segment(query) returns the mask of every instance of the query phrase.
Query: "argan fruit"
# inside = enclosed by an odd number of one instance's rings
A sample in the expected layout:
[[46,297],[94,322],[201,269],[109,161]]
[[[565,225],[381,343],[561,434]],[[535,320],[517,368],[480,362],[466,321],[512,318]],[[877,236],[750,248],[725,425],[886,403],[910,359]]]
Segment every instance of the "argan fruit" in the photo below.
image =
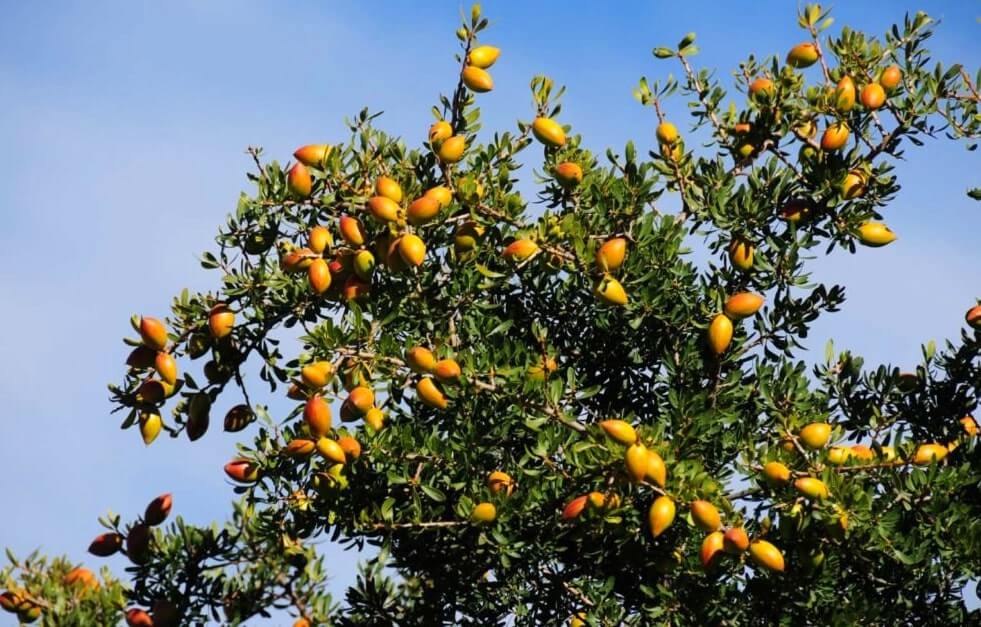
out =
[[721,559],[724,554],[724,534],[720,531],[714,531],[706,536],[702,542],[699,555],[701,564],[704,571],[709,572],[713,570]]
[[120,533],[108,532],[96,536],[90,544],[88,548],[88,552],[98,557],[107,557],[112,555],[119,551],[122,547],[124,542],[124,538]]
[[470,517],[472,521],[479,523],[489,523],[495,520],[497,515],[496,507],[493,503],[487,502],[482,502],[475,506],[472,510]]
[[927,466],[933,463],[943,460],[948,454],[949,450],[946,446],[936,443],[923,444],[917,447],[912,458],[912,462],[916,465],[921,466]]
[[659,144],[659,149],[663,157],[668,160],[676,162],[679,162],[684,154],[684,142],[680,140],[673,144]]
[[744,271],[748,271],[752,268],[754,259],[755,247],[744,239],[738,238],[732,241],[728,249],[730,260],[734,267]]
[[211,308],[208,321],[209,330],[213,338],[218,339],[222,339],[231,334],[235,321],[235,315],[225,304],[219,303]]
[[802,141],[806,141],[816,136],[817,130],[817,126],[813,120],[809,119],[801,122],[795,125],[792,130],[796,137]]
[[0,594],[0,607],[6,611],[13,613],[17,612],[22,600],[17,594],[11,591],[5,591]]
[[791,477],[791,473],[788,467],[780,462],[772,461],[765,464],[763,468],[763,473],[768,482],[772,484],[784,484],[788,483]]
[[528,259],[533,255],[538,252],[539,246],[533,241],[529,239],[517,239],[507,246],[502,253],[505,259],[517,263],[523,262]]
[[345,402],[360,415],[364,414],[374,406],[374,395],[372,390],[365,386],[356,386],[350,392],[348,397]]
[[166,394],[163,382],[156,379],[147,379],[141,384],[137,390],[136,395],[137,400],[143,403],[154,404],[159,404],[165,399]]
[[330,431],[332,422],[330,406],[321,396],[315,395],[308,399],[304,407],[304,419],[311,431],[314,435],[321,436]]
[[440,145],[437,154],[438,159],[444,164],[453,164],[459,162],[463,157],[466,147],[466,137],[463,135],[454,135],[444,140]]
[[628,475],[636,482],[641,482],[645,479],[649,462],[648,455],[649,451],[643,444],[635,443],[628,447],[625,456],[625,463]]
[[577,614],[573,615],[569,618],[568,627],[587,627],[587,624],[585,620],[588,615],[584,612],[578,612]]
[[737,123],[732,127],[732,132],[737,135],[749,135],[752,131],[752,125],[749,123],[742,122],[744,123]]
[[667,469],[663,459],[655,450],[648,449],[648,461],[645,476],[648,480],[652,481],[661,488],[665,486],[667,475]]
[[387,176],[381,176],[376,180],[374,188],[376,196],[386,197],[396,203],[401,203],[403,196],[402,190],[398,182]]
[[129,627],[154,627],[154,623],[149,613],[139,608],[131,608],[125,612],[125,620],[128,626]]
[[496,47],[488,45],[483,45],[473,48],[470,52],[467,58],[468,65],[474,67],[482,69],[486,69],[492,66],[498,58],[500,54],[500,49]]
[[768,570],[776,572],[783,572],[785,567],[783,555],[777,547],[767,541],[758,539],[752,542],[749,547],[749,554],[754,563]]
[[145,445],[150,445],[158,436],[162,427],[161,417],[157,413],[147,412],[141,412],[139,418],[139,429]]
[[328,267],[328,262],[322,258],[318,258],[312,262],[307,271],[309,284],[314,293],[318,294],[322,294],[330,288],[332,280],[331,274]]
[[567,503],[562,512],[561,517],[564,520],[574,520],[583,512],[588,503],[588,495],[583,495],[573,499]]
[[201,392],[192,396],[188,404],[187,419],[185,427],[186,432],[190,441],[195,441],[204,435],[207,431],[210,421],[210,414],[211,400],[208,394]]
[[853,110],[856,100],[856,88],[853,79],[848,76],[844,76],[838,83],[835,91],[836,107],[839,112],[847,112]]
[[298,273],[306,270],[318,255],[308,248],[297,248],[285,252],[281,259],[281,266],[284,271],[288,273]]
[[827,463],[837,466],[844,465],[850,459],[852,451],[847,448],[835,446],[830,448],[827,453]]
[[244,429],[255,420],[255,414],[249,406],[244,404],[239,404],[229,409],[224,418],[224,430],[227,432],[238,432]]
[[416,391],[420,401],[429,406],[438,409],[446,409],[448,405],[448,401],[443,393],[436,385],[433,379],[429,377],[424,377],[416,384]]
[[432,372],[436,365],[436,359],[432,352],[428,349],[421,346],[417,346],[410,349],[406,355],[406,360],[409,366],[412,371],[420,374],[424,374]]
[[764,77],[758,77],[749,84],[748,90],[751,97],[755,97],[761,95],[765,95],[772,98],[775,93],[775,86],[772,80]]
[[129,368],[140,370],[148,369],[154,366],[155,360],[160,351],[152,349],[145,345],[141,345],[134,348],[127,357],[126,364]]
[[981,303],[969,309],[965,315],[965,320],[968,325],[969,326],[974,329],[981,329]]
[[[441,185],[429,189],[424,193],[424,197],[432,198],[436,200],[440,208],[444,208],[448,206],[452,203],[453,197],[452,191],[446,187]],[[410,219],[412,214],[412,210],[410,205]]]
[[882,73],[879,80],[879,84],[884,88],[887,93],[893,92],[900,84],[902,77],[902,73],[900,69],[897,65],[892,65],[885,69]]
[[547,378],[557,369],[558,365],[555,359],[551,357],[543,357],[541,363],[536,365],[530,366],[527,371],[527,375],[528,379],[533,381],[542,382]]
[[837,151],[844,147],[848,140],[850,132],[848,126],[842,122],[835,122],[826,129],[821,140],[821,147],[824,151],[829,152]]
[[623,306],[627,304],[628,300],[628,295],[618,280],[607,274],[602,277],[596,284],[594,291],[595,296],[601,301],[606,304],[616,306]]
[[290,441],[282,450],[283,454],[290,458],[299,459],[309,457],[314,451],[316,447],[315,442],[307,439],[298,438]]
[[800,430],[798,437],[802,444],[806,447],[812,450],[817,450],[822,448],[827,444],[830,439],[832,429],[830,424],[826,423],[816,422],[807,425]]
[[423,263],[426,253],[426,247],[422,239],[413,234],[405,234],[399,240],[398,252],[406,264],[418,267]]
[[867,222],[859,227],[859,241],[864,245],[871,247],[882,247],[894,241],[898,237],[885,224],[874,222]]
[[407,210],[407,219],[410,224],[417,225],[421,225],[430,221],[439,214],[441,204],[438,198],[434,195],[424,195],[411,203]]
[[465,86],[472,91],[478,93],[485,93],[493,90],[493,80],[490,74],[484,69],[469,65],[462,70],[462,80]]
[[323,167],[324,164],[332,149],[332,146],[325,144],[316,144],[314,145],[306,145],[296,150],[293,155],[299,162],[308,167]]
[[287,185],[290,192],[294,197],[302,199],[309,197],[312,191],[312,178],[306,166],[301,163],[297,163],[288,171],[287,178]]
[[713,319],[709,327],[707,336],[709,346],[715,356],[720,356],[728,350],[733,336],[733,325],[731,320],[724,314],[717,314]]
[[154,367],[161,379],[171,385],[175,385],[177,380],[177,362],[170,353],[162,352],[158,352],[154,360]]
[[692,518],[696,525],[705,531],[710,532],[718,530],[721,526],[721,517],[716,507],[707,501],[703,500],[693,500],[690,505],[690,511]]
[[19,621],[24,624],[29,624],[34,622],[42,615],[42,608],[39,606],[29,602],[27,602],[27,606],[20,609],[17,613]]
[[333,244],[333,239],[329,231],[326,227],[317,225],[308,232],[308,248],[315,254],[321,254],[329,247]]
[[377,408],[372,408],[364,415],[364,423],[376,431],[380,431],[384,427],[385,417],[383,412]]
[[168,335],[166,326],[156,318],[148,317],[142,317],[139,326],[139,331],[143,344],[152,350],[160,351],[165,349],[168,339]]
[[401,210],[399,204],[384,196],[374,196],[368,200],[367,207],[370,212],[375,219],[382,223],[393,222],[398,222]]
[[962,417],[959,422],[962,426],[963,430],[967,437],[972,438],[978,434],[979,430],[979,426],[977,422],[971,415]]
[[95,574],[89,569],[80,566],[74,568],[67,572],[63,579],[64,584],[69,587],[80,585],[89,590],[94,590],[99,587],[99,583]]
[[494,494],[503,494],[510,497],[514,489],[514,481],[507,473],[500,471],[494,471],[489,474],[487,482],[489,490]]
[[338,464],[342,464],[346,462],[346,456],[344,451],[338,442],[329,438],[321,436],[316,443],[316,449],[319,454],[328,460]]
[[243,459],[237,459],[225,464],[224,469],[227,476],[233,480],[240,483],[252,483],[258,480],[259,474],[259,469],[251,461]]
[[328,384],[334,375],[334,367],[331,362],[321,360],[307,365],[301,368],[301,381],[308,387],[312,389],[319,389]]
[[726,301],[724,307],[724,312],[729,318],[738,320],[756,314],[762,306],[764,302],[764,298],[758,294],[747,292],[743,292],[730,296]]
[[292,627],[310,627],[312,625],[308,619],[304,617],[300,617],[294,622]]
[[443,120],[441,120],[434,123],[430,128],[428,134],[428,141],[434,146],[438,146],[444,141],[452,136],[453,130],[450,124]]
[[581,183],[583,176],[583,170],[577,163],[571,162],[562,162],[556,166],[554,171],[556,180],[564,187],[572,187]]
[[628,422],[617,419],[610,419],[599,422],[599,425],[608,436],[621,443],[629,446],[634,444],[638,438],[635,429]]
[[663,144],[673,145],[679,139],[679,134],[675,125],[670,122],[661,122],[656,129],[656,136],[658,141]]
[[882,446],[880,450],[879,456],[882,461],[887,463],[895,461],[897,457],[895,450],[892,446]]
[[135,524],[128,532],[126,538],[126,553],[131,562],[138,565],[146,563],[149,559],[150,545],[152,539],[152,535],[150,527],[144,524]]
[[454,359],[447,358],[439,361],[435,364],[432,372],[441,383],[448,384],[458,383],[462,373],[460,366]]
[[819,55],[815,44],[808,42],[795,45],[789,52],[786,58],[786,63],[794,68],[803,69],[809,67],[818,61]]
[[532,124],[532,133],[538,141],[547,146],[555,148],[563,146],[566,142],[566,137],[564,129],[556,122],[550,118],[544,117],[536,117]]
[[354,247],[361,246],[366,242],[366,235],[364,229],[359,220],[349,216],[342,216],[339,220],[339,229],[342,237],[349,245]]
[[863,196],[866,191],[866,179],[864,173],[858,170],[851,170],[845,177],[841,185],[841,192],[843,199],[850,200]]
[[342,289],[342,295],[345,301],[359,301],[367,297],[370,290],[370,285],[356,277],[352,276],[347,278]]
[[454,249],[457,254],[462,256],[476,249],[485,231],[484,227],[471,220],[460,225],[454,234]]
[[154,498],[147,506],[144,513],[144,521],[147,525],[154,526],[162,524],[169,515],[172,508],[173,499],[171,493],[167,493]]
[[886,98],[885,91],[881,85],[877,83],[870,83],[864,86],[860,95],[860,101],[865,108],[872,111],[877,110],[884,105]]
[[625,238],[619,237],[615,237],[604,242],[598,249],[595,256],[597,265],[602,272],[610,272],[618,270],[622,265],[625,258],[627,242]]
[[812,477],[803,477],[798,479],[794,483],[794,487],[804,496],[812,500],[821,500],[827,498],[829,494],[826,484],[819,479]]
[[727,553],[737,555],[746,551],[750,543],[749,538],[745,530],[740,527],[732,527],[724,532],[723,541],[723,550]]
[[674,501],[669,497],[662,495],[655,499],[649,509],[648,516],[649,529],[653,537],[656,538],[662,534],[670,527],[674,520],[676,513],[676,507]]
[[354,256],[352,264],[355,274],[361,279],[366,282],[370,281],[372,275],[376,264],[374,255],[369,250],[359,250]]
[[856,444],[851,446],[849,450],[852,457],[864,462],[868,462],[873,460],[875,456],[874,451],[868,446],[860,444]]

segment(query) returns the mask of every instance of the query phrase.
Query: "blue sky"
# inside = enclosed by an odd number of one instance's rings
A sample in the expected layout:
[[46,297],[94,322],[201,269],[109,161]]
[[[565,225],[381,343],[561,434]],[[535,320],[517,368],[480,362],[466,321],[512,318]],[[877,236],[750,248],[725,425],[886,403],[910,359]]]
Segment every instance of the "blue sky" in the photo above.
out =
[[[159,2],[0,3],[0,329],[0,396],[3,400],[0,463],[4,500],[0,542],[22,553],[37,546],[95,564],[83,551],[97,530],[96,517],[111,506],[130,519],[161,491],[175,493],[175,510],[196,524],[225,519],[231,495],[220,469],[237,439],[215,429],[195,445],[163,438],[148,449],[110,413],[105,384],[121,377],[130,313],[163,314],[180,288],[210,289],[219,277],[200,268],[194,256],[210,246],[216,228],[246,185],[246,145],[263,145],[269,156],[285,160],[297,145],[342,139],[344,118],[365,106],[386,112],[380,125],[414,143],[421,140],[431,120],[429,108],[454,82],[458,2],[255,2],[178,0]],[[721,10],[708,1],[623,3],[612,13],[607,3],[567,1],[538,3],[483,2],[493,24],[485,39],[505,51],[493,71],[496,89],[480,99],[487,128],[510,128],[533,112],[527,85],[532,75],[545,72],[569,88],[562,115],[595,151],[633,138],[645,149],[653,144],[653,119],[629,95],[639,76],[663,77],[676,66],[652,59],[652,46],[675,43],[688,30],[696,30],[702,50],[695,63],[729,73],[746,53],[781,54],[803,38],[795,23],[796,2],[752,2]],[[937,141],[912,151],[898,172],[905,187],[885,218],[901,238],[888,248],[834,256],[815,265],[818,278],[848,285],[846,309],[818,325],[809,345],[820,352],[828,336],[872,361],[913,366],[922,341],[957,336],[966,310],[981,293],[977,238],[981,230],[980,206],[963,194],[978,181],[979,158],[953,142]],[[959,60],[976,70],[981,56],[977,5],[969,2],[844,2],[834,10],[838,23],[881,33],[906,10],[924,10],[944,20],[931,47],[944,62]],[[351,557],[335,558],[338,586],[350,580]],[[668,106],[674,120],[684,119],[681,100]],[[114,557],[110,565],[121,572],[126,562]]]

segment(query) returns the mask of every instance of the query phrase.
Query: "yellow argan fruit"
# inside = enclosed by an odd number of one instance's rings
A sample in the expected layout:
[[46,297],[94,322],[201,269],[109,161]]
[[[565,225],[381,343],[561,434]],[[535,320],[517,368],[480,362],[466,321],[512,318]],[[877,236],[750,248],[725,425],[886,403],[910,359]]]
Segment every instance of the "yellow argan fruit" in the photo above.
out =
[[288,171],[287,178],[287,185],[290,192],[294,197],[301,198],[306,198],[310,196],[312,189],[312,178],[306,166],[301,163],[297,163]]
[[150,445],[156,439],[160,432],[162,427],[162,422],[159,414],[151,412],[141,412],[139,416],[139,429],[145,445]]
[[880,108],[884,105],[886,97],[884,88],[879,83],[869,83],[861,90],[860,100],[863,106],[869,110],[876,110]]
[[304,407],[304,419],[313,435],[322,436],[331,430],[332,419],[330,406],[320,395],[315,395],[308,399]]
[[448,400],[442,392],[437,386],[433,379],[429,377],[424,377],[416,384],[416,391],[419,398],[423,403],[431,407],[439,409],[446,409],[448,405]]
[[679,162],[684,154],[684,142],[680,140],[673,145],[661,143],[659,145],[659,149],[663,157],[671,161]]
[[849,137],[850,132],[848,126],[842,122],[835,122],[826,129],[821,140],[821,147],[824,151],[831,152],[839,150],[845,146]]
[[472,91],[479,93],[490,92],[493,88],[493,80],[490,74],[486,71],[478,67],[467,65],[462,72],[462,79],[465,86]]
[[879,456],[883,462],[892,462],[896,460],[897,456],[895,450],[892,446],[882,446]]
[[319,225],[312,228],[308,234],[308,247],[313,252],[319,255],[323,253],[327,248],[333,244],[332,237],[328,229]]
[[762,306],[764,302],[763,296],[754,293],[746,292],[731,295],[726,301],[724,307],[724,311],[727,316],[732,319],[739,319],[754,315]]
[[458,383],[462,373],[460,366],[454,359],[447,358],[439,361],[435,364],[432,371],[436,378],[442,383],[447,384]]
[[754,97],[764,95],[771,97],[775,94],[775,86],[772,80],[762,77],[758,77],[749,84],[748,90],[751,97]]
[[885,224],[874,222],[867,222],[859,227],[859,241],[864,245],[871,247],[882,247],[894,241],[898,237]]
[[667,470],[663,459],[656,451],[648,449],[648,461],[645,475],[648,480],[652,481],[661,488],[665,486],[667,475]]
[[175,385],[177,377],[177,364],[175,359],[168,353],[162,352],[158,352],[155,357],[154,362],[154,367],[161,379],[171,385]]
[[607,274],[598,281],[594,290],[594,293],[598,299],[608,305],[623,306],[627,304],[628,300],[627,294],[620,282],[611,276]]
[[386,197],[396,203],[401,203],[403,196],[402,190],[398,182],[387,176],[381,176],[376,180],[374,188],[376,196]]
[[507,260],[519,263],[528,259],[533,255],[538,252],[539,246],[533,241],[529,239],[517,239],[507,246],[504,250],[502,254]]
[[636,482],[642,482],[646,476],[649,462],[648,456],[649,452],[647,448],[642,444],[635,443],[628,447],[625,456],[625,463],[628,475]]
[[853,79],[848,76],[844,76],[838,83],[835,91],[836,105],[837,110],[841,112],[847,112],[854,108],[856,100],[856,89]]
[[660,496],[653,501],[649,509],[648,516],[649,529],[653,537],[656,538],[662,534],[670,527],[674,520],[676,513],[676,507],[674,502],[670,497],[664,496]]
[[724,554],[724,534],[720,531],[714,531],[706,536],[703,540],[700,550],[700,561],[704,571],[709,572],[714,569],[717,564]]
[[849,447],[850,455],[854,458],[864,462],[872,461],[875,455],[873,450],[868,446],[860,444],[856,444]]
[[819,479],[812,477],[804,477],[797,479],[794,483],[794,487],[804,496],[812,500],[821,500],[827,498],[829,494],[828,489],[825,483]]
[[754,259],[755,247],[747,241],[738,237],[732,241],[728,249],[730,260],[734,267],[744,271],[748,271],[752,268]]
[[798,436],[803,445],[812,450],[816,450],[824,447],[828,442],[830,438],[832,429],[830,424],[817,422],[808,424],[800,430]]
[[733,327],[732,322],[725,314],[718,314],[713,319],[708,330],[708,339],[709,347],[716,356],[721,356],[729,348],[733,335]]
[[978,434],[979,426],[973,416],[968,415],[960,419],[960,423],[962,426],[963,430],[967,437],[972,438]]
[[768,570],[776,572],[783,572],[785,567],[783,555],[777,547],[767,541],[758,539],[752,542],[749,547],[749,553],[754,563]]
[[630,424],[625,421],[617,419],[610,419],[599,422],[599,425],[607,435],[621,443],[629,446],[635,443],[637,439],[637,435],[635,430]]
[[332,146],[325,144],[317,144],[313,145],[306,145],[296,150],[293,155],[298,161],[306,166],[313,167],[322,167],[327,158],[332,150]]
[[309,457],[316,449],[315,441],[297,438],[290,441],[282,451],[285,456],[298,459]]
[[417,346],[410,349],[406,355],[406,360],[410,368],[415,372],[420,374],[424,374],[432,372],[436,365],[436,359],[432,352],[428,349],[421,346]]
[[332,281],[327,261],[321,257],[313,261],[307,270],[308,276],[308,280],[312,290],[317,294],[322,294],[329,289]]
[[444,141],[452,136],[453,132],[452,126],[448,122],[441,120],[434,123],[430,128],[428,134],[428,141],[434,146],[438,146]]
[[399,204],[384,196],[374,196],[368,200],[367,206],[373,217],[380,222],[384,223],[389,222],[397,222],[401,211]]
[[608,240],[601,245],[597,251],[595,256],[597,265],[600,270],[604,272],[610,272],[618,270],[622,265],[625,258],[627,242],[625,238],[617,237]]
[[943,460],[950,451],[946,446],[936,443],[929,443],[918,446],[911,461],[918,466],[927,466],[933,463]]
[[590,492],[587,496],[589,505],[596,509],[601,509],[605,506],[606,502],[606,497],[603,493],[594,491],[595,492]]
[[496,519],[497,513],[496,507],[493,503],[487,502],[482,502],[474,507],[471,513],[471,520],[480,523],[488,523],[493,521]]
[[219,303],[214,306],[210,311],[208,323],[210,332],[213,338],[220,339],[227,337],[231,333],[234,326],[235,316],[233,312],[229,309],[227,305]]
[[533,121],[532,128],[532,132],[536,139],[545,145],[551,147],[560,147],[564,145],[566,141],[566,137],[565,132],[559,124],[550,118],[542,117],[538,117]]
[[423,263],[426,253],[426,247],[422,239],[413,234],[405,234],[399,240],[399,245],[398,250],[401,257],[406,263],[412,266],[419,266]]
[[789,52],[786,58],[786,63],[791,66],[800,69],[806,68],[816,63],[819,57],[818,51],[814,43],[806,42],[794,46]]
[[360,385],[353,388],[345,402],[360,415],[364,414],[374,406],[374,395],[371,389],[362,385]]
[[740,527],[734,527],[724,531],[723,544],[723,548],[726,553],[737,555],[747,550],[750,544],[748,536],[745,530]]
[[484,45],[473,48],[470,52],[467,58],[468,65],[482,69],[486,69],[492,66],[496,61],[500,54],[500,49],[496,47],[488,45]]
[[352,267],[356,275],[362,280],[368,282],[373,274],[376,264],[374,255],[369,250],[360,250],[353,256]]
[[351,246],[361,246],[365,243],[366,237],[365,230],[358,219],[348,216],[342,216],[339,220],[339,229],[344,240]]
[[897,65],[892,65],[883,71],[880,77],[879,82],[885,90],[886,92],[890,93],[898,87],[902,78],[902,73],[900,69]]
[[763,468],[763,473],[768,482],[772,484],[785,484],[789,482],[791,475],[789,468],[781,462],[772,461],[765,464]]
[[506,496],[511,496],[514,489],[514,481],[508,474],[502,471],[494,471],[489,474],[487,481],[488,487],[492,493],[497,494],[503,493]]
[[155,318],[151,317],[142,317],[140,320],[139,331],[143,344],[150,349],[158,351],[163,350],[166,346],[168,339],[167,328],[162,322]]
[[793,128],[794,133],[801,141],[806,141],[816,136],[817,130],[817,126],[812,119],[808,119],[796,124]]
[[455,135],[443,141],[438,149],[437,156],[442,163],[447,164],[451,164],[459,162],[463,157],[466,146],[466,137],[463,135]]
[[678,140],[679,134],[675,125],[669,122],[661,122],[656,129],[656,137],[660,143],[672,145]]
[[568,627],[586,627],[587,625],[586,620],[587,614],[584,612],[579,612],[569,618]]
[[703,500],[693,500],[690,505],[690,511],[692,518],[696,525],[705,531],[710,532],[718,530],[721,526],[721,517],[716,507],[707,501]]
[[380,431],[384,427],[385,417],[383,412],[379,409],[375,407],[370,409],[364,416],[364,423],[376,431]]
[[866,178],[863,172],[856,170],[851,170],[845,177],[840,188],[842,196],[847,200],[858,198],[864,195],[866,191]]
[[555,176],[557,181],[564,187],[572,187],[581,183],[583,176],[582,168],[576,163],[572,162],[562,162],[555,167]]
[[981,305],[976,305],[968,310],[965,315],[965,320],[968,325],[969,326],[974,329],[981,329]]
[[328,361],[318,361],[305,366],[301,370],[301,379],[306,386],[312,389],[318,389],[324,387],[332,378],[334,374],[334,368],[332,363]]
[[852,453],[849,448],[835,446],[830,448],[827,453],[827,461],[829,464],[838,466],[843,465],[848,461]]
[[317,452],[326,459],[338,464],[344,464],[346,461],[346,455],[339,443],[326,437],[321,437],[317,440],[316,447]]
[[458,255],[463,256],[476,249],[480,239],[483,235],[485,231],[484,227],[472,221],[468,221],[460,225],[454,234],[454,250]]
[[417,199],[410,204],[406,213],[409,223],[415,225],[421,225],[428,222],[438,215],[441,205],[439,199],[434,195],[428,195],[428,193]]
[[361,447],[359,442],[353,436],[347,435],[339,437],[337,441],[349,459],[357,459],[361,454]]
[[[438,186],[431,188],[425,192],[424,196],[432,198],[436,200],[440,208],[444,208],[451,204],[453,196],[451,190],[444,186]],[[410,218],[411,216],[411,206],[410,208]]]

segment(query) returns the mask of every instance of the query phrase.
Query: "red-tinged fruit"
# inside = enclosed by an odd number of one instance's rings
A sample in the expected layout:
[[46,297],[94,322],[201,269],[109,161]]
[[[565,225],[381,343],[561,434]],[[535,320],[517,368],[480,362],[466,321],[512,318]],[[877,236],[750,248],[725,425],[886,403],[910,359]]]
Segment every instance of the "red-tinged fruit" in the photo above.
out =
[[95,574],[89,569],[80,566],[72,569],[64,576],[64,583],[69,587],[77,585],[92,590],[99,588],[99,583]]
[[723,538],[723,548],[726,553],[737,555],[747,550],[750,544],[749,538],[745,530],[740,527],[734,527],[725,531]]
[[443,205],[437,195],[429,195],[427,193],[410,204],[407,210],[407,219],[410,224],[417,225],[421,225],[430,221],[438,215],[440,210]]
[[345,435],[337,439],[338,444],[344,452],[347,458],[351,460],[359,458],[362,451],[360,443],[353,436]]
[[309,197],[312,191],[313,180],[307,167],[301,163],[296,163],[289,171],[287,175],[287,185],[290,192],[294,197],[302,199]]
[[330,405],[319,395],[315,395],[308,399],[304,407],[304,419],[311,432],[320,437],[330,431],[332,420]]
[[709,572],[713,570],[724,555],[724,534],[720,531],[716,531],[707,535],[703,540],[700,550],[700,561],[704,571]]
[[965,315],[965,321],[971,328],[981,330],[981,303],[969,309]]
[[126,365],[133,369],[142,370],[150,368],[154,366],[155,361],[158,351],[143,345],[134,348],[127,358]]
[[462,374],[459,364],[454,359],[448,358],[439,361],[435,364],[432,371],[435,377],[442,383],[449,384],[458,383]]
[[765,95],[771,98],[775,93],[775,86],[772,80],[764,77],[760,77],[753,80],[749,85],[748,90],[751,97],[761,96]]
[[324,294],[330,287],[332,282],[332,278],[327,261],[321,257],[313,261],[308,268],[308,281],[313,292],[317,294]]
[[139,326],[139,331],[142,341],[146,347],[156,351],[163,350],[166,346],[168,339],[167,328],[160,320],[150,317],[142,317]]
[[301,459],[309,457],[315,451],[316,447],[315,442],[307,439],[298,438],[290,441],[283,449],[283,454],[294,459]]
[[230,335],[234,326],[235,320],[235,315],[226,304],[218,303],[210,310],[208,323],[210,332],[213,338],[218,339],[222,339]]
[[863,106],[869,110],[877,110],[884,105],[886,98],[886,94],[884,88],[878,83],[869,83],[861,90],[860,100]]
[[847,142],[850,134],[848,126],[842,122],[835,122],[828,127],[822,136],[821,143],[821,147],[824,151],[831,152],[837,151],[843,148]]
[[177,364],[173,356],[165,352],[158,352],[154,360],[154,367],[161,379],[171,385],[175,385],[177,380]]
[[150,527],[145,524],[136,524],[128,531],[126,539],[126,549],[127,557],[135,564],[144,564],[149,558],[151,539],[152,541],[152,533]]
[[147,506],[144,513],[144,521],[147,525],[154,526],[162,524],[167,518],[172,508],[173,499],[171,493],[167,493],[154,498]]
[[238,483],[252,483],[258,480],[259,476],[259,468],[250,461],[243,459],[237,459],[225,464],[224,469],[227,476]]
[[350,405],[359,415],[363,415],[374,406],[374,395],[372,390],[368,387],[359,385],[353,388],[349,393],[346,403]]
[[98,557],[107,557],[112,555],[119,551],[122,547],[124,542],[124,537],[118,533],[111,532],[98,535],[90,544],[88,548],[88,552]]
[[507,246],[502,253],[506,260],[518,263],[525,261],[538,252],[539,246],[533,241],[529,239],[517,239]]
[[902,79],[902,72],[897,65],[892,65],[885,69],[880,76],[879,83],[884,88],[886,92],[890,93],[898,87]]
[[506,473],[502,471],[492,471],[488,477],[488,487],[493,494],[503,494],[505,496],[511,496],[515,486],[514,480]]
[[564,187],[572,187],[581,183],[583,176],[582,168],[576,163],[572,162],[562,162],[556,166],[555,171],[556,180]]
[[743,292],[730,296],[726,301],[724,307],[724,311],[727,316],[733,319],[741,319],[756,314],[764,303],[764,299],[761,295],[749,292]]
[[137,608],[131,608],[125,612],[125,620],[128,626],[129,627],[154,627],[154,623],[149,613],[144,610]]
[[305,166],[312,167],[322,167],[332,149],[331,145],[323,144],[314,144],[312,145],[307,145],[297,149],[293,154],[294,158]]
[[363,246],[366,240],[366,235],[364,229],[359,220],[349,216],[342,216],[339,220],[339,228],[342,238],[351,246]]
[[583,495],[570,500],[563,509],[561,516],[562,519],[568,521],[574,520],[580,516],[588,504],[588,495]]

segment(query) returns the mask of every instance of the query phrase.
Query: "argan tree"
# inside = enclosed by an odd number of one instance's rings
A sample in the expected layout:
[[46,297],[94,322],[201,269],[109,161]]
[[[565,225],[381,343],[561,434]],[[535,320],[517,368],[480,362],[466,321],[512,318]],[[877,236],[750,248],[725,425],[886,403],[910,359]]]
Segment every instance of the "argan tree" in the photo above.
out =
[[[809,259],[892,243],[896,236],[881,222],[900,187],[892,165],[905,151],[939,135],[972,143],[981,134],[979,75],[933,63],[925,47],[933,21],[917,13],[878,39],[846,28],[828,36],[831,18],[816,5],[798,15],[804,41],[785,55],[740,62],[729,93],[714,73],[694,67],[695,34],[652,54],[680,65],[678,80],[639,81],[634,97],[649,110],[660,150],[641,156],[632,144],[596,155],[561,112],[562,91],[544,76],[531,80],[533,104],[513,130],[480,134],[479,94],[489,91],[499,50],[482,42],[487,21],[476,6],[460,27],[459,80],[451,95],[440,97],[427,136],[403,141],[376,128],[377,115],[355,115],[347,142],[301,146],[285,166],[250,148],[257,169],[201,264],[221,274],[215,292],[179,294],[165,319],[136,315],[124,377],[109,390],[123,424],[150,445],[160,434],[197,440],[216,427],[248,437],[223,465],[239,498],[227,523],[199,529],[173,517],[169,494],[156,498],[136,521],[108,515],[89,551],[100,557],[123,551],[132,563],[129,586],[60,560],[16,559],[2,574],[4,608],[49,624],[107,624],[123,618],[132,626],[259,621],[275,612],[301,625],[963,624],[980,619],[961,594],[981,573],[981,455],[973,417],[981,384],[981,306],[971,303],[960,339],[923,348],[922,363],[908,373],[830,348],[816,366],[806,366],[802,342],[817,319],[845,305],[845,288],[813,282]],[[354,550],[372,546],[355,584],[339,599],[326,594],[329,566],[314,548],[327,539]],[[691,124],[664,118],[663,102],[676,95],[690,100]],[[273,416],[258,395],[292,399],[292,412]],[[532,176],[533,198],[519,193],[518,171]],[[212,407],[232,406],[214,426]]]

